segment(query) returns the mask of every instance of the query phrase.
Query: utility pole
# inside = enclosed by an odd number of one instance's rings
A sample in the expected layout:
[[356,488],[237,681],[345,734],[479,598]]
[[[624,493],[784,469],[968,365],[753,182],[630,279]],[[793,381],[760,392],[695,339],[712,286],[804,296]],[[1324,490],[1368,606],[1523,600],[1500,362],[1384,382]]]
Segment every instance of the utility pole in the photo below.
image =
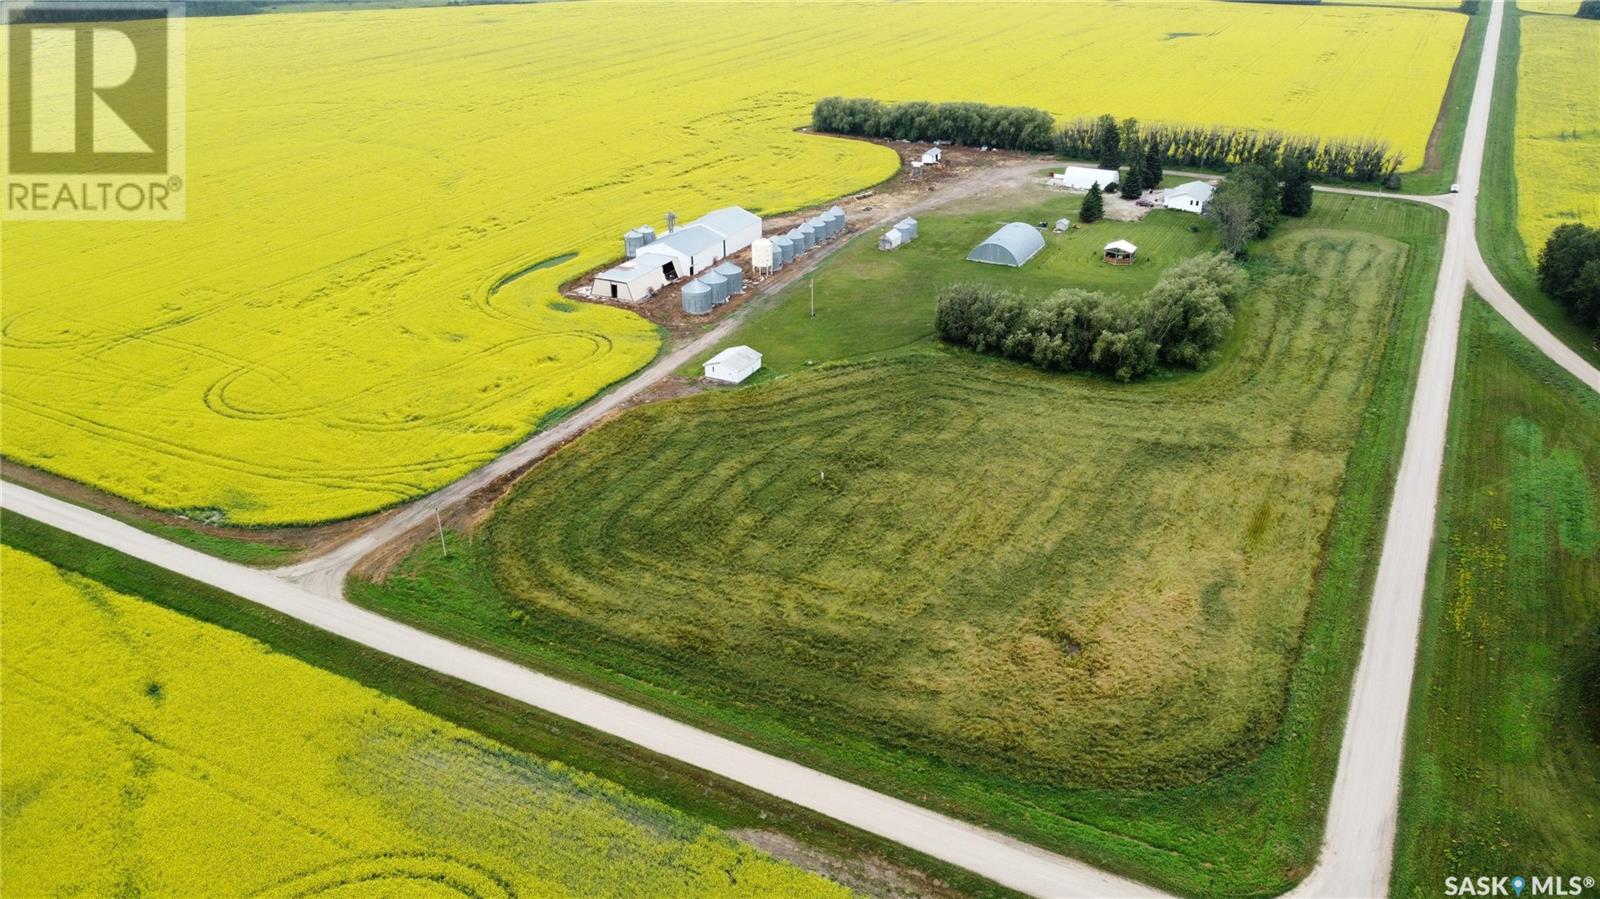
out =
[[444,556],[448,558],[448,549],[442,527],[442,520],[438,509],[436,506],[434,509],[437,531],[441,544],[441,548]]
[[815,305],[815,282],[814,277],[810,280],[810,317],[814,318],[816,314]]

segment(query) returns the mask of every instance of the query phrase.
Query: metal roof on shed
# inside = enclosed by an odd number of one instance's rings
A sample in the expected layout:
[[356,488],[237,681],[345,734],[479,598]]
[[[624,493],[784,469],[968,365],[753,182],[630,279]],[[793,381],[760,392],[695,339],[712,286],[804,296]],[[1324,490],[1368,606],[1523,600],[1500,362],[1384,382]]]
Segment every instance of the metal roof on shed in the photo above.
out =
[[717,251],[720,255],[725,235],[711,228],[696,223],[674,231],[662,236],[641,248],[641,255],[656,247],[669,248],[683,254],[693,256],[712,250]]
[[628,283],[656,272],[673,260],[666,256],[642,253],[633,259],[600,273],[596,279]]
[[691,226],[704,226],[726,237],[734,234],[753,225],[759,229],[761,222],[759,217],[740,207],[726,207],[706,214],[695,220]]

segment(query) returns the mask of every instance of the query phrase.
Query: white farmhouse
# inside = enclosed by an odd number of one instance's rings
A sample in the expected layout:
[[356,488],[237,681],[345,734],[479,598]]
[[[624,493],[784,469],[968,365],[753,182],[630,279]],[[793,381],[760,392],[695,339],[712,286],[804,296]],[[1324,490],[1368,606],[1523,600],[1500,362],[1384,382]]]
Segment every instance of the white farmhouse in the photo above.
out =
[[1100,169],[1081,166],[1068,166],[1065,171],[1051,176],[1053,186],[1080,191],[1087,191],[1094,185],[1098,184],[1104,190],[1110,184],[1119,182],[1119,172],[1115,170]]
[[1215,192],[1215,188],[1206,182],[1198,181],[1190,181],[1165,191],[1163,198],[1163,204],[1165,208],[1199,214],[1203,214],[1206,206]]
[[732,384],[741,383],[762,367],[762,354],[747,346],[740,345],[726,349],[704,363],[703,367],[704,377],[708,380]]

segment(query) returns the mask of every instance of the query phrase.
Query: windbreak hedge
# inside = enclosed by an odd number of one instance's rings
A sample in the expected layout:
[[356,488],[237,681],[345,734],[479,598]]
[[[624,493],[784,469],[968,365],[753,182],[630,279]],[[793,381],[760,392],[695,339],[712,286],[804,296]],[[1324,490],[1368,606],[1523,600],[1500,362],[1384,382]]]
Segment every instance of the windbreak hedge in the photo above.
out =
[[819,132],[919,142],[942,141],[961,145],[1056,153],[1067,158],[1096,160],[1107,168],[1149,158],[1169,165],[1225,169],[1252,162],[1276,169],[1290,162],[1302,162],[1313,176],[1329,180],[1379,182],[1398,172],[1405,158],[1385,141],[1374,139],[1332,139],[1221,125],[1142,124],[1109,116],[1073,119],[1058,129],[1053,116],[1041,109],[1019,106],[998,106],[972,102],[885,102],[869,98],[832,97],[820,98],[813,107],[812,128]]

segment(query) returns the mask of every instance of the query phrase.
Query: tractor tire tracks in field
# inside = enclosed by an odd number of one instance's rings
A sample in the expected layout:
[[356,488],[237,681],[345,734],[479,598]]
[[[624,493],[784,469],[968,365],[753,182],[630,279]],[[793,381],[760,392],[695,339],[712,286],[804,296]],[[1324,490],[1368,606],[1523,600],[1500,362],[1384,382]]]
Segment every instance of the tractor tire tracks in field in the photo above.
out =
[[[313,626],[577,722],[880,836],[1027,894],[1042,896],[1159,895],[1151,889],[1079,862],[847,782],[410,627],[342,601],[344,580],[360,561],[433,522],[435,513],[453,508],[604,420],[730,334],[768,295],[738,310],[695,339],[666,353],[628,381],[448,487],[399,509],[324,555],[271,573],[231,563],[173,543],[80,507],[7,483],[0,498],[7,509],[282,612]],[[1461,313],[1468,283],[1536,347],[1598,392],[1600,373],[1536,322],[1490,274],[1475,244],[1475,208],[1503,15],[1502,2],[1495,0],[1477,78],[1459,168],[1461,193],[1440,198],[1326,189],[1428,203],[1449,211],[1449,229],[1352,697],[1319,862],[1294,896],[1385,896],[1391,868],[1406,720],[1445,443]],[[1037,162],[982,171],[941,193],[881,215],[882,222],[986,191],[1034,174]]]

